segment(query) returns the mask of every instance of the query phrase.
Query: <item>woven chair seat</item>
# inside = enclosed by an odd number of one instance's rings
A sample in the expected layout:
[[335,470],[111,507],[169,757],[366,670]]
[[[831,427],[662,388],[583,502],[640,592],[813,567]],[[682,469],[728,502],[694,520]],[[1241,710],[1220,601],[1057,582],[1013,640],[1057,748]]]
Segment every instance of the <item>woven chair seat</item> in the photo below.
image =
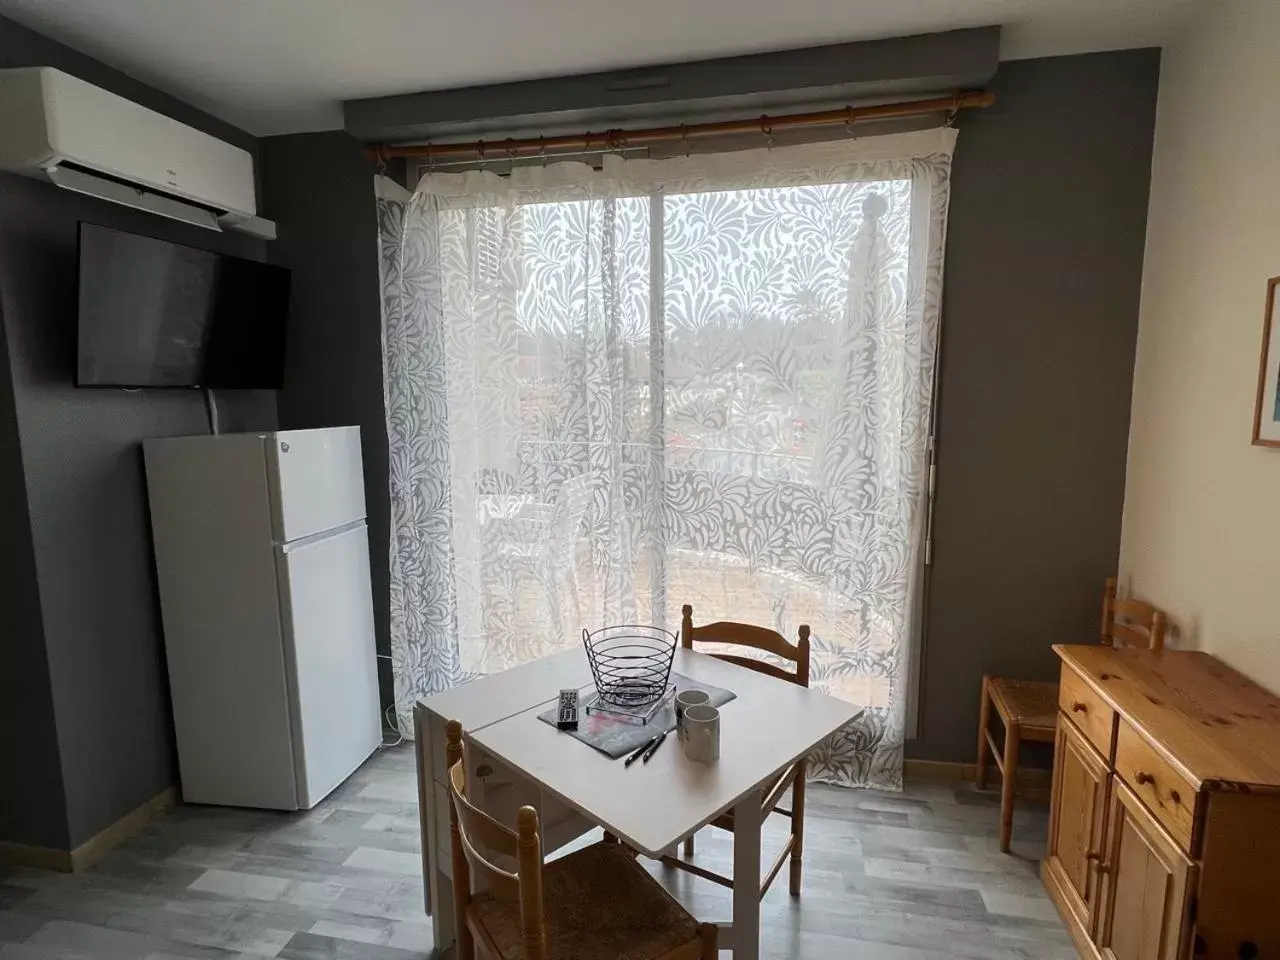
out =
[[1059,686],[1056,682],[1046,682],[996,677],[989,680],[989,688],[992,701],[1005,723],[1017,725],[1025,730],[1055,730],[1057,721]]
[[[543,896],[547,930],[548,957],[554,960],[652,960],[698,937],[697,922],[657,884],[622,845],[608,842],[593,845],[544,865]],[[476,893],[471,905],[504,960],[525,960],[522,938],[519,905],[488,893]]]

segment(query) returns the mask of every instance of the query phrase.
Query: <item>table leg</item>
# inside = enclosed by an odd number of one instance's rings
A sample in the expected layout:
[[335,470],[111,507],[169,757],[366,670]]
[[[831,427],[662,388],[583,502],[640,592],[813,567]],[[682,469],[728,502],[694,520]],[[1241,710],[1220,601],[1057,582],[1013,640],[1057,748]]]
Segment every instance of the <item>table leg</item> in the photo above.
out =
[[444,744],[431,740],[431,726],[426,709],[418,703],[413,710],[416,771],[418,790],[421,849],[425,912],[432,917],[433,945],[438,956],[454,945],[455,935],[452,879],[444,872],[445,860],[440,854],[440,837],[436,836],[434,826],[438,821],[439,812],[435,808],[436,794],[432,782],[433,751],[444,751]]
[[421,857],[424,893],[424,910],[429,916],[432,912],[432,901],[431,886],[434,869],[433,842],[431,827],[434,808],[434,796],[431,777],[432,761],[428,719],[425,710],[420,704],[416,704],[413,711],[415,763],[418,799]]
[[758,960],[760,948],[760,896],[761,864],[762,790],[757,789],[750,792],[737,803],[734,808],[733,921],[732,945],[734,960]]
[[454,946],[456,936],[453,903],[453,890],[452,879],[442,871],[437,869],[433,879],[432,890],[435,908],[432,918],[433,945],[438,957]]

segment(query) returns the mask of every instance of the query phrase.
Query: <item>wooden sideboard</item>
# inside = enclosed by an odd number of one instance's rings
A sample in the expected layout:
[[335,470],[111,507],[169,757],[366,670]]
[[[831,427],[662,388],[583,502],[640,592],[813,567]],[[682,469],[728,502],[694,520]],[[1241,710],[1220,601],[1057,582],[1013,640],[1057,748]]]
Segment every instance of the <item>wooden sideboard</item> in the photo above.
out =
[[1280,957],[1280,700],[1206,653],[1060,645],[1053,647],[1062,662],[1048,854],[1042,865],[1042,877],[1082,957],[1121,960]]

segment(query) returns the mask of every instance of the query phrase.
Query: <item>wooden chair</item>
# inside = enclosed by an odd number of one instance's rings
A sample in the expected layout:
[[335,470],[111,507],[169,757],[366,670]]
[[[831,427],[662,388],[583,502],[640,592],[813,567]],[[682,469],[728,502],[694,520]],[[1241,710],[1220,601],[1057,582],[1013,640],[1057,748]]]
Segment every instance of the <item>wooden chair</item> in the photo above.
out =
[[[989,750],[1002,776],[1000,846],[1002,852],[1009,852],[1012,830],[1014,798],[1021,741],[1053,742],[1056,736],[1059,683],[984,676],[982,682],[978,739],[977,783],[979,789],[986,789]],[[1100,641],[1111,646],[1138,645],[1156,651],[1163,650],[1167,622],[1165,614],[1150,603],[1132,598],[1117,599],[1117,579],[1109,578],[1105,584]],[[993,706],[1006,730],[1002,748],[989,729],[990,715]]]
[[[470,803],[466,796],[461,724],[452,720],[446,727],[451,797],[451,846],[458,960],[717,960],[717,926],[697,923],[636,861],[634,855],[619,843],[601,842],[544,865],[537,812],[529,806],[519,808],[515,832]],[[514,873],[494,863],[494,858],[516,865]],[[472,892],[473,871],[478,890]]]
[[[681,644],[691,650],[696,642],[727,644],[759,649],[795,665],[793,672],[768,661],[727,653],[711,653],[718,658],[808,688],[810,676],[810,627],[802,624],[798,630],[799,642],[794,646],[776,631],[752,625],[721,621],[698,627],[693,626],[691,605],[682,607]],[[774,813],[790,818],[789,837],[760,886],[760,897],[764,896],[786,860],[790,857],[790,894],[796,897],[801,892],[806,763],[802,757],[778,775],[765,791],[762,802],[762,818]],[[733,887],[734,880],[688,862],[694,853],[694,838],[690,837],[684,842],[684,859],[665,855],[662,862],[724,886]],[[710,826],[734,832],[734,817],[731,809],[711,822]],[[780,808],[778,804],[789,788],[791,792],[791,809]]]

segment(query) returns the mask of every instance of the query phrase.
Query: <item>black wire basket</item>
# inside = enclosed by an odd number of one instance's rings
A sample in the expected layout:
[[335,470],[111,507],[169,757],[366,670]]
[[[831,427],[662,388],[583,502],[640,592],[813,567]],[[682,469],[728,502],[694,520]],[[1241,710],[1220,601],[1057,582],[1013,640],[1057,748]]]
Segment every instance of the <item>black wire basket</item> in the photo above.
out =
[[677,638],[673,633],[658,627],[638,625],[606,626],[595,631],[583,630],[583,641],[600,700],[622,706],[640,706],[658,701],[667,691]]

